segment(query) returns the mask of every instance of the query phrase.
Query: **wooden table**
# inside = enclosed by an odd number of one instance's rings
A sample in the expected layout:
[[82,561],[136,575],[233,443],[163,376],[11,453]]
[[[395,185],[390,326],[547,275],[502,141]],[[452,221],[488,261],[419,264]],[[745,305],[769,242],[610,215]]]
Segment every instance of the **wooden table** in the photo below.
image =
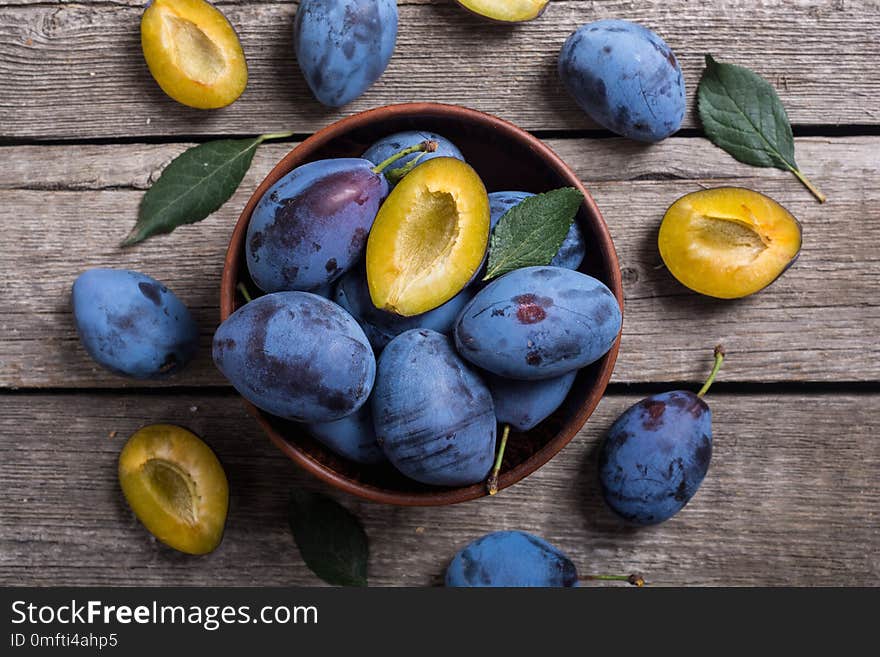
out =
[[[585,572],[642,572],[656,584],[876,584],[880,569],[880,343],[880,108],[880,3],[871,0],[631,1],[556,0],[540,20],[512,28],[484,23],[445,0],[402,1],[397,51],[381,82],[341,112],[324,109],[311,98],[295,65],[290,36],[295,3],[269,0],[217,2],[240,33],[250,66],[249,89],[231,108],[210,112],[191,111],[166,98],[148,74],[138,44],[142,0],[2,0],[0,7],[0,249],[2,304],[0,347],[0,582],[6,584],[311,585],[320,583],[301,562],[284,517],[288,490],[299,485],[323,488],[272,447],[211,363],[209,341],[218,321],[218,292],[223,256],[234,220],[254,187],[296,140],[263,146],[238,194],[212,218],[122,252],[117,246],[132,225],[141,195],[168,162],[190,144],[220,136],[295,130],[299,139],[344,115],[389,103],[431,99],[489,111],[537,133],[573,167],[595,196],[616,241],[626,288],[626,316],[620,357],[609,393],[577,438],[544,469],[496,498],[438,509],[392,508],[336,496],[363,519],[371,542],[370,580],[373,585],[436,585],[454,550],[486,531],[517,527],[540,534],[566,550]],[[774,82],[796,128],[798,163],[830,200],[820,206],[790,174],[740,165],[703,138],[692,109],[679,135],[651,148],[609,136],[586,118],[563,91],[554,71],[557,52],[566,36],[578,25],[604,16],[637,20],[661,32],[680,57],[692,102],[705,53],[751,67]],[[715,422],[715,452],[709,477],[683,514],[657,528],[627,529],[604,509],[596,491],[595,447],[616,415],[644,394],[673,387],[696,388],[710,367],[712,345],[724,342],[730,355],[711,399]],[[797,265],[766,291],[738,302],[721,302],[689,293],[662,268],[654,239],[666,206],[684,193],[719,184],[742,185],[769,194],[791,210],[804,224],[804,248]],[[201,325],[203,350],[187,372],[170,382],[145,385],[108,375],[87,358],[76,337],[68,306],[69,287],[78,273],[93,266],[131,267],[164,280],[192,308]],[[205,437],[225,462],[231,486],[231,509],[225,541],[213,555],[193,559],[157,544],[128,511],[115,480],[116,457],[124,441],[138,426],[155,421],[181,422]]]

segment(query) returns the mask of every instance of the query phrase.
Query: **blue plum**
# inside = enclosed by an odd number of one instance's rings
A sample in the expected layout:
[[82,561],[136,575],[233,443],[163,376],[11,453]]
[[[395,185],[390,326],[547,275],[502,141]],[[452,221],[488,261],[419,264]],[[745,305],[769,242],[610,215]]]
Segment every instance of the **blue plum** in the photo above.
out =
[[386,458],[376,439],[370,403],[366,403],[359,409],[346,417],[330,422],[307,424],[309,433],[332,451],[355,462],[369,465],[384,462]]
[[641,141],[654,142],[664,139],[679,129],[686,110],[685,86],[680,65],[669,46],[654,32],[636,23],[608,18],[584,25],[572,34],[562,47],[558,62],[558,71],[563,84],[579,105],[591,118],[604,127],[622,136]]
[[368,234],[380,205],[388,192],[388,185],[383,175],[373,171],[374,165],[366,159],[340,158],[307,163],[293,170],[268,189],[255,207],[248,227],[245,252],[249,271],[256,285],[266,292],[289,290],[312,291],[334,282],[362,256]]
[[240,308],[223,322],[214,334],[213,355],[215,364],[242,396],[264,411],[286,419],[310,423],[335,421],[357,411],[368,399],[374,382],[376,366],[372,349],[357,322],[345,311],[329,300],[307,292],[278,292],[259,297]]
[[438,145],[434,152],[419,152],[408,155],[395,163],[393,168],[386,170],[385,174],[391,187],[414,165],[436,157],[451,157],[464,161],[464,158],[458,148],[450,141],[441,135],[427,131],[404,131],[387,136],[375,142],[361,156],[377,165],[401,150],[425,141],[433,141]]
[[[586,247],[582,232],[576,220],[572,224],[559,250],[550,262],[550,266],[561,267],[575,270],[579,268],[585,256]],[[533,193],[517,191],[500,191],[489,194],[491,217],[490,222],[493,229],[504,214],[512,208],[518,205],[526,198],[534,196]]]
[[193,358],[198,348],[198,328],[187,307],[163,284],[146,275],[128,270],[92,269],[81,274],[73,284],[71,298],[74,319],[82,345],[96,362],[114,373],[140,379],[160,378],[177,372]]
[[613,511],[630,522],[642,525],[659,523],[671,517],[683,508],[697,491],[709,468],[712,451],[711,411],[707,404],[695,394],[687,391],[674,391],[647,397],[626,410],[611,427],[601,448],[599,459],[600,483],[604,499]]
[[346,273],[337,283],[334,300],[354,317],[358,321],[376,352],[381,352],[392,339],[403,332],[417,328],[425,328],[449,335],[459,313],[474,294],[473,288],[467,287],[443,305],[420,315],[406,317],[378,309],[372,302],[363,266],[358,266]]
[[504,275],[481,290],[465,307],[455,324],[454,333],[457,349],[462,356],[479,367],[497,375],[513,379],[534,380],[554,378],[593,363],[609,351],[615,342],[621,327],[622,317],[620,306],[613,294],[603,283],[583,273],[559,267],[540,266],[519,269]]
[[448,337],[426,328],[406,331],[392,340],[380,355],[372,405],[374,423],[378,440],[390,461],[401,473],[419,482],[436,485],[455,486],[474,484],[485,478],[493,462],[496,434],[496,424],[490,392],[477,373],[459,357]]
[[359,97],[381,76],[391,58],[396,42],[398,19],[396,0],[301,0],[294,20],[294,46],[299,66],[307,83],[317,100],[327,106],[340,107]]
[[445,582],[447,587],[575,587],[578,582],[577,569],[571,560],[561,551],[543,539],[522,531],[500,531],[485,535],[469,544],[456,554],[447,568]]
[[537,381],[527,381],[510,379],[487,373],[484,377],[492,395],[497,421],[503,424],[508,424],[521,431],[528,431],[536,426],[554,412],[562,404],[569,392],[577,375],[577,371],[572,371],[561,376]]

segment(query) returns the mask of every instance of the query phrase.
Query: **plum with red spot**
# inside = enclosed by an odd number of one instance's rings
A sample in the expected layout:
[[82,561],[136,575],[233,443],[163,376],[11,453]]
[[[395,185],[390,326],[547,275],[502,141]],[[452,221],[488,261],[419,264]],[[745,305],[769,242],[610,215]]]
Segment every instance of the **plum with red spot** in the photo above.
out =
[[643,399],[626,410],[611,427],[600,450],[599,459],[600,484],[605,501],[613,511],[632,524],[647,525],[663,522],[678,513],[696,493],[708,471],[712,453],[711,409],[702,398],[716,376],[723,359],[723,351],[720,347],[716,349],[716,364],[706,384],[698,394],[679,390],[659,394]]
[[570,269],[548,266],[537,266],[515,270],[490,283],[465,306],[454,327],[457,350],[472,363],[498,376],[522,380],[540,380],[558,377],[593,363],[607,353],[617,340],[622,320],[620,305],[613,293],[600,280]]

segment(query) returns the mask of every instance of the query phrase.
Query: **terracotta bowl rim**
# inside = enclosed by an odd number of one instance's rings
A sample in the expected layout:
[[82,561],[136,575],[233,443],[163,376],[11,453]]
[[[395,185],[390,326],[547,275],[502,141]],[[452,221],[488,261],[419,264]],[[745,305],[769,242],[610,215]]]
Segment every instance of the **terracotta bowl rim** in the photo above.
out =
[[[591,194],[562,159],[539,139],[522,129],[493,115],[460,106],[436,103],[402,103],[367,110],[336,121],[305,139],[280,160],[251,195],[234,228],[225,257],[220,294],[220,313],[222,322],[235,310],[236,288],[242,264],[243,243],[252,211],[267,189],[296,166],[309,160],[311,154],[330,144],[333,140],[355,129],[366,128],[376,120],[400,119],[430,116],[458,120],[472,125],[477,124],[499,133],[499,138],[512,139],[525,144],[571,185],[583,193],[586,212],[599,238],[592,250],[602,255],[604,266],[611,271],[610,280],[603,281],[615,295],[623,312],[623,291],[619,262],[608,227]],[[247,401],[243,400],[248,410],[258,421],[273,443],[295,463],[324,482],[342,491],[370,501],[402,506],[435,506],[453,504],[488,496],[483,483],[453,488],[441,488],[412,493],[390,490],[350,479],[310,455],[284,438],[271,424],[264,413]],[[520,481],[543,466],[572,440],[592,414],[602,397],[611,377],[619,350],[620,340],[619,334],[614,346],[599,362],[595,381],[576,412],[550,441],[520,464],[500,475],[499,491]]]

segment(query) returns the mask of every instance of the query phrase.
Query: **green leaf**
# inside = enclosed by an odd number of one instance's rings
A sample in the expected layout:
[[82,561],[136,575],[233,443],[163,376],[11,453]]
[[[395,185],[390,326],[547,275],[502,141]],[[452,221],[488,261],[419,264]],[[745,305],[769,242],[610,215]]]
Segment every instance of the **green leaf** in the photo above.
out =
[[362,526],[357,518],[334,500],[322,494],[303,490],[293,490],[290,497],[289,510],[289,521],[295,542],[306,565],[320,578],[331,585],[348,586],[367,586],[368,541]]
[[140,205],[136,225],[120,246],[131,246],[155,234],[169,233],[179,226],[200,221],[218,209],[233,195],[249,168],[258,146],[265,140],[288,137],[293,133],[279,133],[238,140],[219,140],[192,147],[173,160],[163,171],[160,177],[145,194]]
[[563,243],[580,206],[584,199],[583,194],[575,188],[567,187],[526,198],[503,215],[495,227],[490,238],[487,272],[484,280],[488,280],[519,268],[549,264]]
[[698,89],[698,110],[705,132],[711,141],[741,162],[755,166],[776,168],[792,172],[821,202],[825,201],[824,195],[803,176],[796,163],[794,141],[791,127],[786,111],[771,84],[749,69],[730,64],[716,62],[711,55],[706,55],[706,65]]

